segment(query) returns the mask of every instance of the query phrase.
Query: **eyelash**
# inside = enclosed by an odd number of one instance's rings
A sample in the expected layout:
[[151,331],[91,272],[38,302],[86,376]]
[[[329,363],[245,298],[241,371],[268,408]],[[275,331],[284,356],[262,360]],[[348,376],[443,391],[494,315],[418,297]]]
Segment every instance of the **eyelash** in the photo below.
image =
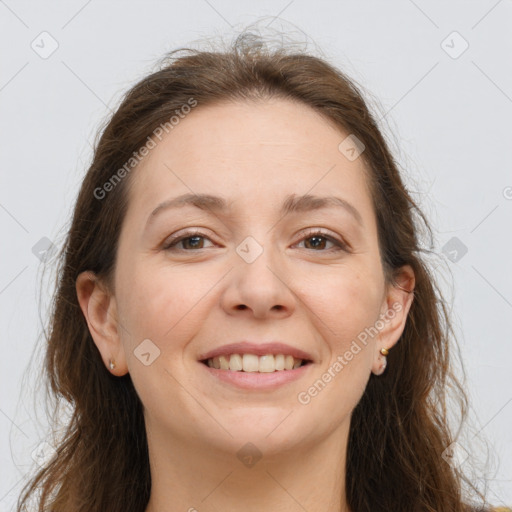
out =
[[[336,247],[331,249],[315,251],[314,249],[310,249],[311,251],[318,252],[335,252],[341,250],[348,252],[349,248],[347,244],[320,229],[312,229],[305,234],[298,242],[313,238],[322,238],[334,244]],[[203,238],[210,240],[210,238],[200,231],[196,230],[192,230],[186,232],[179,236],[171,239],[163,246],[163,250],[171,251],[171,250],[183,252],[195,252],[195,249],[176,249],[173,247],[181,242],[190,238]],[[196,250],[201,250],[205,248],[201,248]]]

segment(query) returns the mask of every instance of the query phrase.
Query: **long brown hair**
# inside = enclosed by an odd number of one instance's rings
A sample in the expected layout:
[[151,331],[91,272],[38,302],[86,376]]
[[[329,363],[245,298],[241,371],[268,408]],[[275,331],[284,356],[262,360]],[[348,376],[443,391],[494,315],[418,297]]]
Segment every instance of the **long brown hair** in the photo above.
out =
[[200,106],[227,100],[266,99],[272,97],[290,99],[310,106],[345,132],[354,135],[365,144],[364,158],[375,209],[383,267],[388,281],[393,279],[394,271],[407,264],[413,268],[416,279],[414,299],[403,335],[389,356],[388,371],[381,377],[372,375],[362,398],[352,414],[346,468],[347,503],[354,512],[461,512],[465,509],[462,494],[464,476],[441,455],[453,441],[446,410],[449,389],[455,391],[461,417],[465,417],[467,401],[462,387],[452,373],[450,354],[451,329],[447,309],[424,256],[429,250],[418,236],[423,232],[430,234],[427,222],[403,184],[398,167],[357,85],[340,71],[316,56],[283,48],[271,49],[255,36],[245,33],[228,49],[220,51],[178,50],[168,55],[160,69],[137,83],[124,97],[95,144],[93,160],[82,183],[65,243],[59,256],[58,279],[48,331],[44,370],[50,393],[59,401],[69,402],[72,413],[56,448],[57,454],[26,485],[18,502],[18,512],[39,488],[38,511],[72,512],[144,512],[149,499],[151,484],[143,409],[129,374],[116,378],[106,369],[92,339],[77,300],[75,282],[81,271],[90,270],[109,283],[115,266],[119,234],[127,207],[127,188],[137,170],[130,169],[104,194],[106,184],[154,134],[154,130],[169,121],[192,98]]

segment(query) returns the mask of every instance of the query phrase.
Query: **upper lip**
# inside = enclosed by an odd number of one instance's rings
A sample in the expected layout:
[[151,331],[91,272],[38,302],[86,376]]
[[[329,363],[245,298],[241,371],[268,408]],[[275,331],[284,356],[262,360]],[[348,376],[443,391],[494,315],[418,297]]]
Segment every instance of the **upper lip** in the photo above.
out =
[[224,345],[211,350],[199,356],[199,360],[201,361],[220,356],[224,356],[234,354],[252,354],[260,356],[269,355],[275,355],[279,354],[290,355],[297,359],[307,360],[312,361],[312,356],[306,352],[302,350],[282,342],[253,343],[253,342],[242,341]]

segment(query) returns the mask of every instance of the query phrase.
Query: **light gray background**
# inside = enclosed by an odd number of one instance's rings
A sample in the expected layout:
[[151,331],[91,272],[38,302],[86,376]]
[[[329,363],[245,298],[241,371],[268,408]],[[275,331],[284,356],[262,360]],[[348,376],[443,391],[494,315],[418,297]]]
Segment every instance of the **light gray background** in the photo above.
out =
[[[1,151],[0,225],[1,235],[0,316],[1,342],[0,371],[0,511],[11,511],[25,474],[34,464],[30,454],[43,440],[44,430],[38,430],[31,399],[33,392],[22,378],[41,332],[38,298],[42,265],[31,249],[45,236],[58,246],[91,152],[90,143],[100,122],[130,85],[147,73],[164,52],[205,37],[232,33],[266,15],[271,27],[293,30],[299,40],[305,32],[334,64],[342,68],[380,102],[378,117],[385,115],[383,129],[390,129],[393,148],[417,200],[422,204],[436,231],[436,252],[443,254],[443,247],[455,236],[468,253],[444,251],[443,286],[453,307],[453,314],[467,376],[473,426],[463,446],[470,452],[479,452],[487,442],[490,454],[485,475],[489,481],[489,500],[495,504],[512,503],[512,388],[510,319],[512,315],[512,175],[511,168],[512,66],[512,4],[510,0],[455,1],[397,0],[393,2],[304,0],[237,2],[233,0],[193,0],[188,2],[71,0],[45,1],[0,0],[0,129]],[[59,44],[55,52],[46,56],[54,40]],[[42,317],[49,295],[43,292]],[[35,374],[32,366],[28,378]]]

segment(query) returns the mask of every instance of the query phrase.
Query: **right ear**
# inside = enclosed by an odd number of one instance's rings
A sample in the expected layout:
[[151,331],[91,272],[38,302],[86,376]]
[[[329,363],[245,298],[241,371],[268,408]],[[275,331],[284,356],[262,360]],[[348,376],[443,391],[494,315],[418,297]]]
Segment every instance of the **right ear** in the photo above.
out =
[[[114,375],[119,376],[125,375],[128,371],[123,347],[120,339],[116,300],[105,285],[92,271],[83,271],[76,279],[76,291],[79,304],[87,323],[89,330],[94,342],[101,354],[104,364]],[[112,359],[115,363],[115,369],[110,369],[109,364]]]

